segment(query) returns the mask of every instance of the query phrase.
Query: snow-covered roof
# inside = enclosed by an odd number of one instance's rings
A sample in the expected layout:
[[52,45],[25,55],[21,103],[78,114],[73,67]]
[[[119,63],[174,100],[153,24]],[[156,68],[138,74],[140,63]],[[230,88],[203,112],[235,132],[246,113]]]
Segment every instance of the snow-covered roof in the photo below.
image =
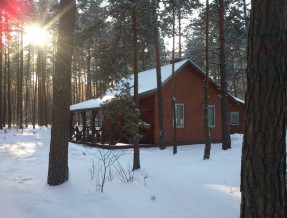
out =
[[[138,73],[138,85],[139,83],[138,91],[139,95],[143,95],[152,92],[156,91],[157,87],[156,72],[156,68],[141,72]],[[115,96],[116,92],[111,90],[105,94],[103,98],[92,99],[76,104],[70,106],[70,110],[72,111],[90,109],[94,108],[98,108],[106,101],[111,99]],[[162,83],[164,84],[171,78],[172,74],[172,64],[168,64],[161,67],[161,71]],[[189,60],[184,60],[179,62],[175,63],[175,73],[176,73],[189,62],[191,61]],[[133,86],[134,76],[133,74],[126,77],[128,78],[124,78],[118,83],[125,82],[129,82]],[[133,94],[133,89],[131,89],[131,94]]]
[[245,101],[236,97],[232,95],[230,95],[233,99],[237,101],[238,103],[245,104]]
[[[154,68],[149,70],[138,73],[138,85],[139,83],[138,91],[139,95],[143,95],[154,92],[157,90],[156,68]],[[98,108],[106,101],[112,99],[115,95],[117,91],[110,90],[106,92],[106,94],[101,98],[93,99],[76,104],[70,106],[70,111],[84,110],[89,109]],[[161,76],[163,85],[167,83],[172,77],[172,64],[168,64],[161,67]],[[174,63],[175,75],[184,67],[188,64],[191,64],[203,74],[205,74],[197,65],[188,59],[182,61]],[[127,77],[128,78],[123,78],[116,86],[127,82],[133,86],[134,80],[134,75],[132,74]],[[244,103],[245,102],[232,96],[237,102]],[[218,85],[214,80],[210,79],[217,87]],[[133,94],[133,89],[131,89],[131,94]]]
[[[149,70],[141,72],[138,74],[139,82],[139,86],[138,91],[139,95],[143,95],[157,90],[157,89],[156,68],[154,68]],[[168,64],[161,67],[161,75],[163,86],[172,76],[172,64]],[[174,64],[175,74],[187,64],[190,60],[182,60],[184,61],[177,62]],[[130,83],[133,84],[134,79],[134,75],[131,75],[129,79],[130,79]]]
[[99,108],[104,102],[113,98],[114,98],[114,94],[110,92],[102,98],[91,99],[86,101],[75,104],[70,106],[70,110],[73,111],[84,110],[88,109]]

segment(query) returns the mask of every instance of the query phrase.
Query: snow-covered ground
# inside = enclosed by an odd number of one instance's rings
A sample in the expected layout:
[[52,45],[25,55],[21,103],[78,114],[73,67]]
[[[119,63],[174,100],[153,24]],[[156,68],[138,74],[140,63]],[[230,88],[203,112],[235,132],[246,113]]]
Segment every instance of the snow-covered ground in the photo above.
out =
[[[91,179],[92,162],[97,163],[98,150],[71,143],[69,145],[69,163],[70,177],[69,181],[59,186],[53,187],[47,185],[47,179],[50,133],[50,129],[39,128],[34,129],[16,130],[0,131],[0,217],[7,218],[57,218],[87,218],[91,217],[104,218],[181,218],[189,217],[200,218],[218,217],[223,218],[239,217],[240,209],[240,164],[242,135],[232,135],[232,148],[224,152],[221,148],[221,144],[212,144],[210,160],[202,161],[204,145],[179,146],[177,155],[172,155],[172,147],[162,151],[156,148],[149,148],[141,149],[141,169],[135,173],[133,182],[122,183],[114,171],[112,181],[106,183],[103,193],[97,191],[96,179]],[[132,166],[133,156],[133,150],[119,150],[114,154],[125,153],[120,159],[122,167],[127,171],[128,165]]]

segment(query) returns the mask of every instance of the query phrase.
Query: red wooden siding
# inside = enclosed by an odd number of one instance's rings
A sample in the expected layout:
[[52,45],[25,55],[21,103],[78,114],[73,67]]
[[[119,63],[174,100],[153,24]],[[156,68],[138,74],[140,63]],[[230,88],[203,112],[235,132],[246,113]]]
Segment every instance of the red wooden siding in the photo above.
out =
[[[154,117],[155,111],[154,112],[155,104],[155,97],[154,93],[147,96],[144,96],[144,98],[140,98],[139,102],[139,106],[141,113],[141,120],[145,121],[146,123],[150,124],[150,128],[149,133],[147,136],[147,139],[144,139],[140,142],[142,143],[146,143],[150,142],[153,143],[154,141],[155,132],[154,129],[154,122],[156,121]],[[142,133],[143,134],[148,130],[143,130]],[[152,141],[147,141],[150,140]]]
[[[184,104],[184,128],[177,128],[177,138],[178,142],[183,144],[188,143],[200,143],[204,142],[203,108],[204,92],[204,78],[203,74],[190,64],[189,64],[176,74],[176,78],[175,93],[176,103]],[[156,92],[147,96],[142,96],[140,101],[141,117],[144,121],[151,124],[152,132],[148,137],[153,138],[154,143],[159,142],[159,134],[158,111],[157,107],[158,101],[157,94]],[[215,123],[215,127],[211,127],[210,130],[212,141],[220,141],[222,137],[221,134],[221,100],[220,91],[216,85],[210,82],[209,87],[209,105],[214,105],[216,118]],[[172,81],[170,80],[163,86],[164,112],[164,118],[166,130],[167,142],[172,142],[173,135],[172,120],[171,97],[171,89]],[[239,112],[239,118],[240,120],[239,125],[231,125],[231,133],[239,132],[243,132],[243,105],[231,98],[229,98],[229,111]]]
[[[232,100],[229,100],[229,104],[228,105],[229,109],[229,113],[232,112],[239,112],[239,125],[230,125],[230,132],[233,133],[243,133],[244,119],[244,105]],[[229,120],[230,118],[230,113],[229,115]]]

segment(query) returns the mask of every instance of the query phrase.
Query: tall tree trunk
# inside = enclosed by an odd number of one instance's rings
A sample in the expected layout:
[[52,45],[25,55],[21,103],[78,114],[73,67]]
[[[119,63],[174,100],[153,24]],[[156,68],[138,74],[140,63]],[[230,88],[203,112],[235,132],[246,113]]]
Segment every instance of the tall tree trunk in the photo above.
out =
[[287,52],[287,27],[286,29],[287,18],[286,14],[287,8],[287,0],[278,1],[274,0],[266,1],[261,0],[253,1],[251,7],[251,17],[248,41],[247,91],[246,96],[244,134],[241,169],[241,217],[287,217],[286,205],[286,130],[285,126],[286,118],[286,108]]
[[[82,101],[81,98],[82,100],[81,95],[82,97],[82,92],[81,77],[81,71],[79,71],[78,74],[78,93],[77,91],[78,96],[78,100],[76,101],[81,102]],[[81,61],[79,57],[78,56],[78,60],[81,64]],[[81,65],[80,63],[80,67],[81,69]]]
[[68,159],[68,139],[70,130],[69,127],[71,96],[71,67],[73,51],[73,35],[75,26],[76,8],[75,0],[60,0],[60,14],[64,14],[59,18],[59,29],[55,73],[53,80],[53,100],[52,121],[51,138],[49,158],[48,183],[50,185],[60,185],[69,179]]
[[47,114],[47,105],[46,86],[46,55],[43,47],[38,47],[37,66],[38,81],[38,124],[41,126],[46,126],[48,125]]
[[[85,99],[85,87],[86,81],[81,81],[81,97],[80,102],[83,102]],[[82,75],[81,74],[83,73],[80,73],[81,76],[80,76],[82,79]],[[85,65],[83,63],[82,61],[82,65]]]
[[243,68],[243,64],[241,60],[241,73],[243,88],[243,94],[245,95],[246,90],[245,79],[245,69]]
[[224,0],[219,0],[219,24],[220,56],[220,64],[221,86],[221,111],[222,133],[222,149],[225,150],[231,148],[230,131],[229,123],[228,118],[228,92],[227,88],[226,69],[226,62],[225,41],[225,24],[224,20],[225,12],[225,7]]
[[49,103],[51,102],[50,99],[52,99],[49,91],[50,89],[50,84],[52,87],[52,81],[51,83],[48,79],[46,86],[46,106],[47,104],[46,109],[46,115],[47,127],[49,123],[50,125],[52,121],[51,116],[51,111],[52,105]]
[[8,86],[7,94],[8,110],[8,128],[11,128],[12,120],[12,108],[11,103],[12,105],[11,98],[11,80],[10,63],[10,36],[8,32],[7,35],[7,81],[7,88]]
[[162,150],[166,148],[166,137],[165,130],[164,117],[163,100],[162,91],[161,72],[159,48],[159,34],[157,34],[156,38],[155,36],[155,41],[156,65],[157,83],[158,104],[159,125],[160,133],[160,141],[159,148]]
[[[139,106],[138,87],[138,53],[137,34],[137,28],[136,9],[135,0],[130,1],[133,3],[132,16],[132,27],[133,35],[134,55],[134,64],[133,68],[134,74],[134,97],[135,109],[138,110]],[[133,170],[139,169],[140,167],[140,156],[139,143],[139,139],[138,134],[137,134],[134,139],[134,151],[133,166]],[[135,122],[137,123],[139,122],[138,118],[137,116]],[[139,130],[138,128],[137,133]]]
[[0,10],[0,130],[4,129],[3,128],[3,112],[2,107],[3,109],[2,91],[2,60],[3,62],[2,58],[3,50],[2,38],[3,26],[2,21],[3,23],[2,18],[2,13]]
[[23,28],[23,24],[21,24],[21,30],[20,35],[21,33],[20,42],[20,63],[19,74],[20,72],[19,79],[19,94],[18,92],[19,98],[19,128],[22,129],[23,127],[23,60],[24,56],[23,51],[23,32],[24,32]]
[[25,86],[26,90],[25,97],[25,125],[26,129],[28,127],[28,123],[29,119],[28,118],[28,113],[30,116],[30,113],[28,111],[30,107],[29,106],[30,104],[29,99],[30,101],[29,95],[30,97],[30,91],[31,85],[29,88],[28,83],[29,80],[31,82],[30,74],[30,70],[31,54],[31,46],[29,43],[28,48],[28,53],[26,73],[26,77]]
[[142,56],[141,62],[142,64],[142,71],[145,71],[146,70],[146,66],[145,53],[145,45],[143,45],[141,50]]
[[5,56],[4,57],[5,61],[4,59],[4,79],[3,84],[4,82],[3,93],[3,114],[2,118],[3,126],[4,127],[6,126],[7,108],[7,65],[8,67],[7,61],[8,63],[7,58],[7,49],[4,49],[5,52],[4,53]]
[[205,52],[206,72],[205,78],[204,97],[204,121],[205,141],[205,147],[203,159],[209,159],[210,157],[211,143],[211,139],[209,127],[208,122],[208,106],[209,94],[208,90],[209,80],[209,0],[206,0],[206,18],[205,37]]
[[[17,121],[18,121],[17,118],[17,112],[16,114],[17,108],[17,90],[16,92],[17,88],[17,85],[13,85],[13,76],[11,80],[11,84],[12,82],[11,87],[12,85],[11,90],[12,90],[11,95],[11,105],[12,117],[12,121],[11,123],[15,125],[16,123],[18,126]],[[13,72],[12,70],[11,72]]]
[[[72,72],[72,77],[74,81],[72,85],[74,86],[73,92],[73,96],[74,100],[73,100],[72,104],[78,103],[77,100],[78,87],[76,86],[78,86],[77,83],[77,71],[75,70]],[[74,67],[73,68],[75,69],[75,65],[76,53],[73,58],[73,62],[72,63]]]
[[[247,69],[243,68],[243,64],[241,59],[241,73],[243,88],[243,94],[245,94],[246,90],[246,85],[245,80],[246,70]],[[243,0],[243,5],[244,15],[245,27],[247,33],[248,30],[248,20],[247,13],[246,4],[246,0]]]
[[233,90],[233,94],[236,98],[237,97],[236,82],[236,76],[234,64],[234,62],[232,59],[231,63],[232,61],[232,76]]
[[[174,64],[175,42],[175,6],[173,5],[172,15],[173,17],[173,27],[172,31],[173,36],[172,49],[172,88],[171,99],[172,105],[173,129],[173,154],[176,154],[177,152],[177,134],[176,115],[176,109],[175,105],[176,101],[175,96],[175,73]],[[181,53],[181,49],[179,48],[180,53]],[[179,10],[180,12],[180,9]]]
[[[132,24],[133,34],[134,54],[134,99],[136,110],[138,110],[139,106],[138,85],[139,87],[138,80],[138,52],[137,33],[137,24],[136,9],[135,0],[130,1],[133,3],[132,16]],[[140,168],[140,155],[139,142],[139,138],[137,134],[134,139],[134,155],[133,170],[136,170]],[[137,116],[135,122],[138,123],[139,121]],[[137,133],[139,130],[138,128]]]
[[47,100],[46,83],[46,63],[47,65],[46,60],[46,52],[43,58],[43,66],[42,73],[43,71],[42,86],[41,84],[42,88],[42,93],[43,109],[43,125],[46,127],[48,127],[48,105]]
[[[86,100],[88,100],[92,98],[92,94],[91,83],[92,79],[91,72],[91,53],[90,44],[89,46],[88,44],[87,53],[88,51],[87,62],[87,79],[86,94]],[[89,44],[89,42],[87,43]]]
[[98,97],[98,81],[99,83],[98,79],[99,81],[98,76],[97,64],[97,60],[95,57],[94,62],[93,72],[95,73],[95,77],[98,78],[93,81],[94,88],[93,92],[94,91],[93,93],[95,97]]
[[[178,26],[179,30],[179,57],[182,57],[182,49],[181,34],[181,9],[179,6],[178,11],[178,22],[179,28]],[[175,20],[175,18],[172,19]]]
[[[12,108],[12,116],[13,114],[15,119],[14,124],[15,122],[18,128],[19,126],[20,108],[20,34],[18,31],[17,36],[17,57],[16,61],[13,61],[16,65],[17,72],[16,77],[17,81],[15,89],[15,98],[14,100],[16,108],[16,115],[14,112]],[[19,28],[21,28],[20,25],[16,27]],[[13,82],[13,77],[12,80]],[[13,106],[12,107],[13,109]],[[13,120],[12,121],[13,123]]]
[[33,129],[35,129],[36,121],[36,116],[37,110],[36,112],[37,98],[37,89],[38,91],[37,86],[38,76],[36,72],[35,76],[34,85],[34,89],[33,104],[33,117],[32,121]]
[[[156,68],[157,84],[158,104],[158,113],[159,125],[160,137],[159,148],[162,150],[166,148],[166,136],[165,132],[164,115],[163,101],[162,90],[161,71],[160,56],[160,51],[159,34],[159,30],[157,25],[156,24],[155,35],[155,52]],[[157,15],[156,10],[160,1],[156,0],[154,3],[154,15],[155,19],[154,19],[157,23]]]
[[37,85],[37,93],[38,93],[37,97],[38,113],[36,113],[38,118],[38,124],[39,126],[43,126],[43,110],[42,93],[42,77],[43,77],[42,73],[43,57],[43,53],[42,48],[38,47],[37,59],[36,70],[38,82]]

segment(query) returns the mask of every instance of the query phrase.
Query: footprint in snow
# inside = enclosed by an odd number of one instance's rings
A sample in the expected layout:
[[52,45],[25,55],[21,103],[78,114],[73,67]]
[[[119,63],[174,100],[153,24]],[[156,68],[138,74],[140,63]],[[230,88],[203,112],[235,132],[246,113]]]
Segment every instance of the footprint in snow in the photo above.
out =
[[33,179],[29,177],[25,177],[19,176],[15,178],[12,178],[14,179],[12,180],[21,184],[25,184],[24,183],[32,180]]

